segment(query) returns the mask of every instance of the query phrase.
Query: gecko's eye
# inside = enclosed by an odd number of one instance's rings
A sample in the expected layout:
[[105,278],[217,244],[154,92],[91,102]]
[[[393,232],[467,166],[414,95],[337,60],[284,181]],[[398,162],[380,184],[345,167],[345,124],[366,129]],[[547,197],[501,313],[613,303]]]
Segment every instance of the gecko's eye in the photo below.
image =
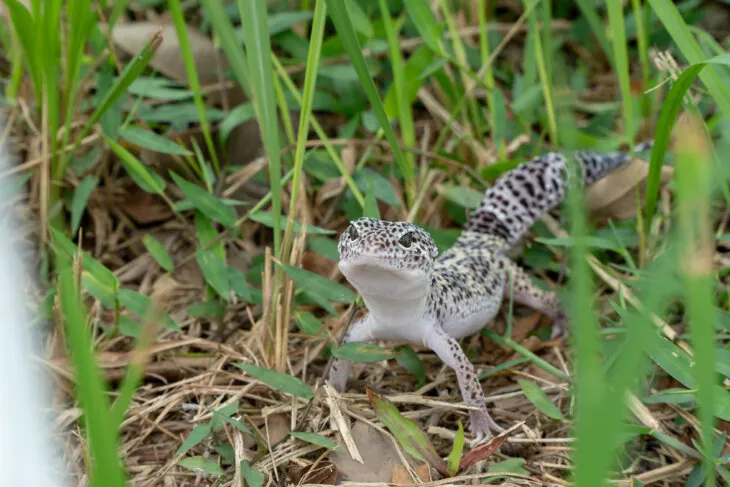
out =
[[413,232],[408,232],[403,235],[402,235],[398,241],[398,242],[402,247],[409,248],[413,242],[414,234]]
[[354,240],[358,238],[360,236],[359,235],[354,225],[351,225],[348,230],[348,235],[350,239]]

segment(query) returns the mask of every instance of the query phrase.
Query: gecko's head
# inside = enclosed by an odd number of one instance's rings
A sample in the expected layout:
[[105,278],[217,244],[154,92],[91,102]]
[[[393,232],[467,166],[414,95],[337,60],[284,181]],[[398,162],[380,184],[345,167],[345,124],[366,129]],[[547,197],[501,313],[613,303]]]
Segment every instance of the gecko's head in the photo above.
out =
[[401,281],[418,282],[429,278],[438,253],[436,245],[428,233],[416,225],[405,222],[389,222],[371,218],[361,218],[352,222],[340,237],[338,248],[340,257],[339,266],[346,278],[357,287],[372,282],[390,283],[395,284]]

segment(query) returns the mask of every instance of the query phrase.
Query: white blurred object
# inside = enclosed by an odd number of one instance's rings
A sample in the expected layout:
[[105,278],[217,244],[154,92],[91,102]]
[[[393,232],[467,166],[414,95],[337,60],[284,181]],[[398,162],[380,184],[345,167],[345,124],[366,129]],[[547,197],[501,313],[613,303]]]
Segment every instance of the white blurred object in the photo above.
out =
[[[50,392],[37,363],[32,358],[31,315],[26,305],[22,285],[28,281],[25,267],[18,252],[11,246],[17,235],[18,220],[12,213],[13,206],[6,200],[6,194],[0,194],[0,286],[0,312],[3,316],[0,331],[0,486],[37,487],[54,487],[63,485],[59,459],[54,454],[58,453],[54,439],[53,426],[44,414],[49,408]],[[9,168],[8,140],[0,140],[0,174],[4,174]],[[11,179],[0,175],[0,191],[6,192]],[[0,113],[0,138],[5,135],[4,117]]]

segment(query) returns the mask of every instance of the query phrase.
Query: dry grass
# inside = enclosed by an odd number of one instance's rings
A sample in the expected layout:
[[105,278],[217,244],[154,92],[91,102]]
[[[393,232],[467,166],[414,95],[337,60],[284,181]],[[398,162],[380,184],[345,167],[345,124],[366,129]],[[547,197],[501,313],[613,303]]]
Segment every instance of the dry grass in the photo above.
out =
[[[408,470],[397,466],[407,456],[379,422],[365,395],[365,386],[385,394],[405,416],[423,426],[444,458],[450,452],[458,421],[468,422],[453,372],[428,351],[418,353],[426,370],[426,384],[417,389],[416,378],[395,362],[355,365],[355,378],[342,396],[320,385],[328,363],[321,353],[338,339],[355,309],[335,304],[340,317],[320,316],[326,328],[314,338],[289,327],[288,336],[272,340],[280,349],[274,354],[265,353],[268,309],[232,300],[221,320],[190,317],[188,307],[206,297],[206,283],[193,256],[198,245],[192,214],[174,215],[162,200],[138,189],[108,150],[102,146],[101,186],[91,195],[83,222],[83,248],[114,272],[123,287],[151,297],[184,329],[182,334],[158,327],[152,344],[144,351],[145,375],[122,424],[122,453],[132,486],[239,485],[241,458],[266,472],[271,485],[306,483],[333,485],[334,473],[326,466],[332,461],[342,474],[364,471],[341,457],[286,435],[291,430],[314,432],[337,441],[354,457],[361,456],[368,479],[378,475],[387,482],[419,475],[425,485],[458,485],[484,482],[497,474],[485,472],[490,463],[452,479],[434,480],[410,460]],[[511,365],[482,381],[495,418],[501,424],[525,423],[513,432],[493,461],[523,458],[525,474],[507,474],[501,485],[528,486],[570,485],[564,474],[571,469],[571,422],[550,420],[527,399],[516,381],[524,377],[536,382],[562,411],[573,411],[569,385],[528,361]],[[454,134],[444,146],[449,149],[466,143],[474,160],[484,164],[496,161],[496,147],[474,138],[439,104],[440,95],[425,87],[418,94],[423,107],[416,120],[417,145],[416,158],[425,168],[422,189],[410,211],[379,205],[383,219],[411,220],[430,227],[456,227],[443,207],[446,200],[432,189],[447,181],[462,184],[482,179],[467,165],[461,165],[432,152],[433,142],[446,125]],[[82,413],[73,401],[73,374],[63,346],[64,337],[56,314],[43,331],[44,349],[38,359],[57,387],[53,399],[57,429],[71,475],[69,485],[82,484],[86,478],[86,452],[79,420]],[[669,487],[683,485],[698,459],[663,442],[642,437],[631,442],[621,461],[623,478]],[[211,419],[209,408],[216,409],[238,402],[239,420],[254,431],[257,441],[228,425],[193,448],[196,455],[208,455],[225,444],[236,460],[223,483],[179,466],[175,452],[196,426]],[[20,158],[12,173],[22,173],[43,166],[49,158],[42,148],[43,135],[27,108],[25,85],[16,105],[7,113],[8,131],[2,138],[11,138]],[[548,323],[540,314],[517,307],[512,339],[570,377],[572,369],[566,342],[541,340],[532,333]],[[685,409],[667,404],[645,405],[637,399],[631,401],[633,413],[640,423],[690,446],[698,422]],[[301,219],[341,233],[348,219],[335,208],[347,188],[341,179],[312,192],[305,177]],[[311,402],[278,393],[231,364],[240,361],[269,367],[272,355],[286,365],[286,371],[317,389]],[[45,182],[37,171],[15,206],[26,222],[16,237],[40,268],[40,216]],[[271,245],[271,229],[247,220],[236,238],[227,236],[227,262],[246,272],[257,258],[272,259],[265,249]],[[134,356],[133,338],[97,333],[98,360],[112,388],[119,384]],[[257,201],[263,186],[252,175],[266,166],[265,157],[239,161],[244,167],[221,181],[216,194]],[[478,335],[463,341],[479,374],[523,356],[518,353]],[[592,259],[601,286],[594,296],[603,315],[616,318],[608,303],[622,287],[620,270]],[[332,140],[346,148],[342,156],[350,170],[367,149],[375,152],[369,167],[392,161],[380,140]],[[321,275],[345,283],[333,262],[306,248],[300,238],[292,262]],[[593,73],[584,102],[618,98],[618,88],[611,73],[600,70]],[[160,269],[140,241],[144,234],[154,235],[167,249],[177,266],[171,275]],[[95,331],[114,320],[110,313],[89,297],[91,325]],[[670,194],[665,188],[661,196],[659,225],[667,231]],[[28,287],[29,300],[38,305],[46,289],[41,282]],[[512,154],[531,138],[526,133],[507,141],[507,154]],[[539,271],[535,275],[552,287],[561,281],[561,273]],[[327,114],[316,117],[331,134],[342,120]],[[101,146],[99,134],[93,132],[82,142],[80,152]],[[518,63],[523,41],[519,38],[504,55]],[[259,138],[249,130],[237,144],[261,146]],[[728,266],[727,247],[714,249],[717,265]],[[674,327],[656,319],[668,338],[677,339]],[[545,220],[555,236],[565,235],[553,217]],[[64,181],[64,189],[70,189],[80,181],[73,174]],[[200,139],[199,130],[192,128],[178,137]],[[504,331],[506,313],[492,325],[495,331]],[[208,95],[222,89],[224,82],[202,88]],[[513,23],[498,23],[499,32],[512,32]],[[152,164],[164,169],[169,160],[150,158]],[[406,53],[421,43],[415,40],[401,46]],[[285,323],[294,322],[288,312],[275,314]],[[385,485],[381,482],[348,482],[342,485]],[[318,308],[298,304],[295,310],[319,312]],[[556,32],[571,27],[566,21],[556,21]],[[553,248],[553,258],[561,262],[566,256]],[[730,213],[724,212],[719,228],[725,228]],[[282,196],[282,204],[288,206],[289,186]],[[719,422],[718,428],[729,433],[728,423]],[[576,56],[589,56],[576,44]],[[317,147],[323,142],[311,139],[308,146]],[[623,299],[634,299],[625,287]],[[304,68],[295,65],[288,70],[293,73]],[[406,199],[394,179],[401,201]]]

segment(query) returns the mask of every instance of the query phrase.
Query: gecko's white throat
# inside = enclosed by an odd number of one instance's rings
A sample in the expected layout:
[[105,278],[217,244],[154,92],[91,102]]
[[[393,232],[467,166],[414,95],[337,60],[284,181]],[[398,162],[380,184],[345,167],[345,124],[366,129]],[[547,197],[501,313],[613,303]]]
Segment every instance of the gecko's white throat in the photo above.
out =
[[345,277],[357,290],[362,296],[370,312],[380,319],[391,320],[404,320],[415,319],[424,311],[430,290],[431,272],[418,269],[397,269],[389,266],[376,258],[362,256],[356,259],[340,261],[339,267]]

